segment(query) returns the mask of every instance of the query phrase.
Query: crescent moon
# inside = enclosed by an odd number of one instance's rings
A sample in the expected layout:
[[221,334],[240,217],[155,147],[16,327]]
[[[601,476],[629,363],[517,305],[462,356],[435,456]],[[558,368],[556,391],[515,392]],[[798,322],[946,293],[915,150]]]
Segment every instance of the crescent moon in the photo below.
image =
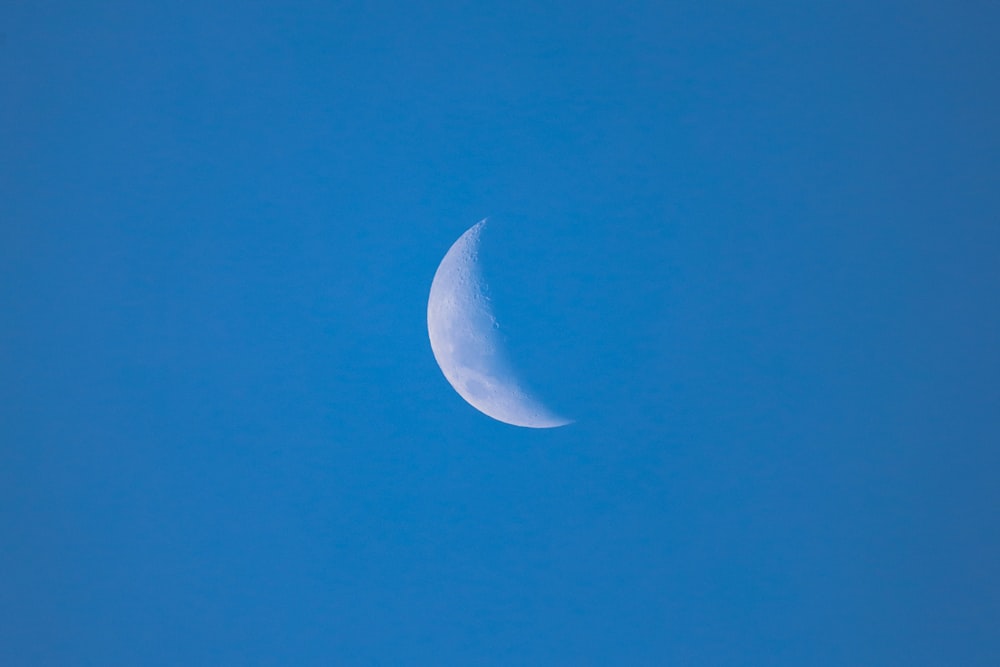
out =
[[463,399],[484,414],[505,423],[529,428],[552,428],[568,424],[572,421],[555,414],[527,389],[517,376],[508,358],[499,325],[494,315],[488,289],[479,266],[479,249],[481,234],[487,221],[483,220],[466,231],[450,248],[439,265],[432,282],[428,304],[428,331],[433,354],[446,379]]

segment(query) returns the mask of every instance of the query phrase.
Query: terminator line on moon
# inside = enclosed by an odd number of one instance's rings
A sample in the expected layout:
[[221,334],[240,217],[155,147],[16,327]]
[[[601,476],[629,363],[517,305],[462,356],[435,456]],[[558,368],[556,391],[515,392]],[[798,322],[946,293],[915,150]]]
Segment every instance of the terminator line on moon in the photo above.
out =
[[555,414],[526,388],[515,372],[503,346],[503,340],[478,262],[480,238],[487,221],[483,220],[466,231],[452,246],[441,261],[432,282],[428,304],[428,331],[433,354],[445,377],[462,398],[475,408],[494,419],[517,426],[536,428],[550,428],[566,425],[572,421]]

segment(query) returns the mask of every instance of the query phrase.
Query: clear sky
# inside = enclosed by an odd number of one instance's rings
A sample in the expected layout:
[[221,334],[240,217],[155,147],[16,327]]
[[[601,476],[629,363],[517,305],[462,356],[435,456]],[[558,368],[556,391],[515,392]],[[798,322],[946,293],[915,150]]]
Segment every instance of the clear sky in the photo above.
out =
[[[1000,11],[992,2],[831,2],[467,3],[295,2],[6,2],[0,14],[0,661],[5,665],[963,665],[1000,665],[1000,121]],[[446,383],[431,354],[425,323],[428,288],[440,258],[463,231],[487,215],[493,222],[481,252],[516,364],[552,406],[577,422],[544,432],[507,426],[472,410]]]

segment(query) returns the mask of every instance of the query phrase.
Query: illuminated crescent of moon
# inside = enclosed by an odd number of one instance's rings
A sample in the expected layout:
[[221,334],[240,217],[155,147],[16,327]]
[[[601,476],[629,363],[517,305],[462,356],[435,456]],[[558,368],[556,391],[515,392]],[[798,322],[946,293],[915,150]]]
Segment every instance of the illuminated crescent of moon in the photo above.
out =
[[462,398],[475,408],[494,419],[517,426],[536,428],[550,428],[566,425],[572,421],[556,415],[526,389],[512,368],[503,345],[503,337],[493,312],[487,286],[481,274],[478,255],[481,233],[487,222],[483,220],[466,231],[452,246],[441,261],[432,282],[428,304],[428,331],[433,354],[445,377]]

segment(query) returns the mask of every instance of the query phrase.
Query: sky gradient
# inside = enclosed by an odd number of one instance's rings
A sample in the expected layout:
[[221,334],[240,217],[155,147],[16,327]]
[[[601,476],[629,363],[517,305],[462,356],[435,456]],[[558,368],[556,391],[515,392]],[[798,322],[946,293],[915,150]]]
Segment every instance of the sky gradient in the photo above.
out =
[[[1000,484],[1000,78],[1000,10],[981,2],[651,3],[392,3],[376,2],[7,3],[0,11],[0,659],[4,665],[920,665],[1000,665]],[[426,330],[427,297],[436,266],[460,233],[489,215],[481,256],[516,367],[574,425],[543,431],[505,426],[473,410],[450,388],[433,359]]]

